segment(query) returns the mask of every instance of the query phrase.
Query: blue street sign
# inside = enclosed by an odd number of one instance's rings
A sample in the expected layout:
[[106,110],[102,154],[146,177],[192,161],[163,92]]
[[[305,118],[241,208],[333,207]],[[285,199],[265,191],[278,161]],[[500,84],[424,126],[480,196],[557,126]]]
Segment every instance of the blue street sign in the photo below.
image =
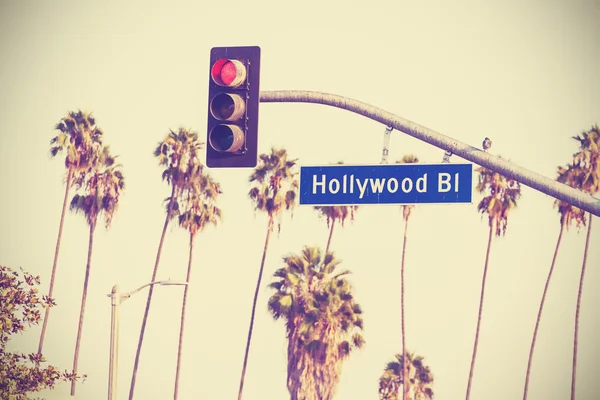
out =
[[369,204],[407,204],[430,203],[472,203],[472,164],[417,164],[353,165],[307,166],[300,166],[300,205],[346,205]]

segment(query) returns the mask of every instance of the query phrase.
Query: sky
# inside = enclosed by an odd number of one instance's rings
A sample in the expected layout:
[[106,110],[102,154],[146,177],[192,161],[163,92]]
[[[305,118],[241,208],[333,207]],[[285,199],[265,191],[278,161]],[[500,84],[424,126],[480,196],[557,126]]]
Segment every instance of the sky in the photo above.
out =
[[[578,147],[572,137],[600,122],[600,3],[596,1],[367,1],[305,1],[294,6],[275,1],[183,2],[78,2],[0,1],[0,223],[0,263],[41,276],[43,292],[48,288],[64,190],[64,161],[47,155],[55,124],[72,109],[92,111],[106,141],[122,163],[127,185],[110,229],[97,227],[79,365],[88,380],[78,385],[75,399],[106,399],[110,326],[110,290],[115,283],[128,292],[150,281],[164,217],[163,199],[170,194],[152,150],[171,128],[186,127],[206,136],[209,54],[213,46],[256,45],[262,47],[260,91],[295,89],[337,94],[371,104],[478,148],[486,135],[494,141],[490,152],[554,179],[557,166],[567,163]],[[233,399],[237,393],[252,302],[267,225],[266,215],[255,213],[247,195],[249,170],[209,170],[222,187],[223,223],[198,235],[188,300],[180,399]],[[423,356],[434,374],[436,399],[459,399],[465,396],[475,330],[488,227],[475,208],[480,196],[474,192],[472,204],[418,205],[411,215],[406,261],[406,337],[408,349]],[[478,353],[471,399],[521,399],[534,322],[559,231],[559,219],[551,197],[524,186],[518,208],[510,214],[507,234],[492,243]],[[356,300],[363,306],[366,346],[345,361],[336,399],[378,400],[378,379],[387,363],[400,351],[400,261],[403,225],[399,205],[361,206],[354,220],[334,232],[331,248],[351,275]],[[300,165],[355,164],[377,164],[381,160],[384,126],[367,118],[323,105],[263,103],[259,114],[259,153],[282,145]],[[267,310],[268,284],[286,254],[300,252],[305,245],[326,246],[327,225],[310,206],[301,206],[282,219],[281,232],[270,241],[260,293],[243,399],[287,399],[285,330],[282,321],[274,321]],[[567,398],[570,392],[574,313],[586,232],[573,228],[564,236],[542,319],[530,381],[530,400]],[[66,214],[55,288],[56,307],[51,312],[44,351],[47,360],[62,370],[72,366],[89,233],[83,216]],[[136,399],[172,398],[183,287],[155,287],[136,387]],[[600,321],[596,307],[600,302],[600,228],[595,217],[581,308],[577,400],[591,400],[600,389]],[[145,289],[121,305],[118,399],[126,399],[147,293]],[[189,236],[173,223],[168,231],[157,278],[184,280]],[[441,162],[444,151],[394,130],[390,144],[390,162],[412,153],[428,164]],[[35,327],[9,341],[11,350],[35,352],[41,327]],[[69,384],[43,393],[47,400],[69,399]]]

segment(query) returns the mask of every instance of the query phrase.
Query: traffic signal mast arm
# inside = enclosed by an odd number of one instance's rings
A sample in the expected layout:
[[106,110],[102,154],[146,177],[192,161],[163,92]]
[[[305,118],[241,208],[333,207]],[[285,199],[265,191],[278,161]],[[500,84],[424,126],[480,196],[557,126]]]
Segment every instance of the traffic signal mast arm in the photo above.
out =
[[352,99],[337,95],[311,91],[285,90],[281,91],[260,91],[260,102],[297,102],[321,104],[339,108],[353,112],[384,124],[437,147],[448,151],[467,160],[504,175],[534,189],[558,199],[569,203],[592,214],[600,217],[600,199],[539,174],[528,170],[475,147],[463,143],[374,106]]

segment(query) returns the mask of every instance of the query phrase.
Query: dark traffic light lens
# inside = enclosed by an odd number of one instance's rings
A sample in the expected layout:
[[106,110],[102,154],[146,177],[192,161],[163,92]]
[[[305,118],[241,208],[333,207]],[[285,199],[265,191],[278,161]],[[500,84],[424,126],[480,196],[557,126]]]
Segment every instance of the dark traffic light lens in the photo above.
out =
[[239,120],[244,116],[245,108],[245,103],[241,96],[234,94],[220,93],[211,100],[210,107],[210,111],[214,118],[224,121],[235,121]]
[[232,131],[225,127],[221,126],[220,128],[213,132],[213,144],[221,151],[229,149],[233,144],[234,140],[234,136]]
[[209,136],[209,143],[213,149],[219,152],[237,152],[242,146],[244,142],[244,135],[242,129],[235,125],[218,125],[212,129]]

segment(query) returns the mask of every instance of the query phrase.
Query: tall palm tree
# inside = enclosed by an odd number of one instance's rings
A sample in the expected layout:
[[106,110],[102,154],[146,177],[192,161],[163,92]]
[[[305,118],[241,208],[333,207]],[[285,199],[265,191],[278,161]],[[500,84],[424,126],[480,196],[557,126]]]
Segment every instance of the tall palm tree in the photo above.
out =
[[[600,190],[600,131],[598,125],[594,125],[590,130],[572,138],[579,142],[580,149],[574,156],[574,161],[570,168],[573,172],[573,180],[576,187],[585,192],[594,195]],[[584,279],[592,224],[592,214],[589,214],[588,225],[578,292],[576,309],[575,322],[573,354],[572,376],[571,389],[571,400],[575,400],[578,341],[578,334],[580,310]]]
[[[169,198],[164,224],[160,238],[151,281],[155,281],[163,245],[169,223],[174,216],[178,209],[177,199],[188,181],[203,167],[200,161],[200,151],[204,144],[199,141],[198,134],[188,129],[180,127],[177,131],[171,130],[159,144],[154,151],[154,156],[158,158],[159,165],[165,167],[161,177],[171,185],[171,194]],[[142,345],[153,293],[153,286],[150,285],[145,309],[134,363],[129,395],[129,400],[133,399]]]
[[[406,354],[405,322],[405,283],[404,279],[407,236],[408,220],[415,205],[402,205],[404,224],[404,229],[401,264],[401,324],[402,346],[402,353],[403,355],[402,360],[409,360]],[[413,155],[406,155],[396,163],[418,163],[419,159]],[[406,365],[403,369],[403,378],[402,382],[408,382],[409,365]],[[408,396],[409,390],[409,385],[403,385],[403,400],[409,400]]]
[[48,323],[51,305],[55,303],[52,300],[59,253],[69,191],[73,184],[74,177],[83,173],[90,167],[90,161],[92,157],[93,144],[101,144],[103,133],[96,125],[95,119],[90,113],[79,110],[68,112],[55,127],[59,134],[51,139],[50,155],[53,159],[60,153],[65,153],[65,166],[67,170],[64,195],[51,275],[48,293],[46,297],[48,304],[45,308],[45,312],[38,347],[38,354],[42,354],[43,346]]
[[[221,219],[221,210],[216,205],[216,200],[221,193],[220,185],[216,182],[206,173],[199,172],[191,177],[190,181],[186,186],[181,196],[180,203],[182,207],[178,220],[180,226],[189,231],[189,254],[186,281],[189,285],[190,279],[195,237],[198,232],[200,232],[210,225],[216,226]],[[189,286],[186,285],[184,289],[179,337],[174,395],[174,400],[178,399],[180,372],[184,329],[187,297]]]
[[[413,353],[404,352],[405,356],[398,354],[395,355],[396,360],[389,362],[379,380],[379,396],[380,400],[400,400],[400,386],[413,388],[413,395],[412,400],[432,399],[434,394],[431,387],[433,383],[434,379],[429,367],[423,363],[424,357],[420,356],[415,357]],[[411,400],[410,393],[408,396],[405,391],[403,398]],[[403,374],[405,370],[409,371],[408,377]],[[408,384],[404,386],[405,378]],[[408,368],[403,368],[404,364]],[[406,364],[404,361],[406,356]]]
[[477,350],[485,290],[485,286],[489,260],[490,250],[494,234],[498,237],[505,234],[508,223],[508,213],[517,206],[517,201],[521,194],[520,183],[481,166],[475,170],[479,173],[479,180],[476,188],[478,192],[485,195],[478,205],[478,211],[488,215],[489,228],[489,232],[484,269],[481,287],[481,293],[478,314],[477,324],[472,357],[466,395],[466,400],[469,400]]
[[[326,217],[327,225],[329,229],[329,233],[325,251],[325,254],[329,252],[332,236],[334,229],[336,221],[340,222],[343,227],[345,222],[349,217],[352,222],[354,219],[355,212],[358,211],[358,206],[352,205],[354,206],[315,206],[314,209],[319,212],[319,217]],[[339,161],[337,164],[341,165],[344,163]]]
[[331,252],[322,257],[321,249],[313,247],[305,247],[300,255],[291,255],[283,258],[284,266],[274,273],[275,281],[268,285],[276,291],[269,300],[268,307],[275,319],[284,318],[288,343],[287,385],[291,400],[331,400],[335,393],[341,372],[342,363],[349,355],[353,349],[363,347],[364,339],[361,333],[363,328],[362,310],[354,299],[351,286],[345,277],[351,272],[337,269],[340,263]]
[[[585,225],[585,212],[582,210],[570,204],[560,200],[555,200],[554,205],[558,210],[560,217],[560,229],[554,253],[544,288],[539,308],[530,349],[526,374],[523,400],[527,399],[530,374],[534,351],[539,327],[546,297],[556,261],[564,230],[569,228],[574,221],[578,229],[582,224]],[[563,167],[559,167],[557,180],[573,186],[574,182],[573,177],[569,169]]]
[[[249,196],[255,207],[255,210],[267,213],[268,219],[267,231],[253,302],[246,346],[239,387],[238,400],[242,399],[243,388],[253,328],[256,307],[270,235],[273,229],[276,218],[280,218],[285,210],[293,210],[296,203],[297,191],[299,186],[296,159],[288,159],[288,154],[284,148],[278,149],[272,148],[270,154],[260,154],[259,163],[251,175],[249,179],[252,186],[249,192]],[[280,221],[278,221],[278,232],[280,229]]]
[[[89,226],[89,236],[88,251],[77,336],[73,364],[73,374],[77,373],[78,360],[82,334],[92,255],[94,234],[98,217],[102,212],[104,216],[105,228],[109,228],[118,206],[119,197],[125,186],[121,165],[114,163],[114,158],[110,156],[106,147],[103,160],[90,170],[86,175],[82,183],[83,193],[74,195],[70,205],[70,210],[84,215]],[[71,382],[71,396],[75,395],[76,380]]]

